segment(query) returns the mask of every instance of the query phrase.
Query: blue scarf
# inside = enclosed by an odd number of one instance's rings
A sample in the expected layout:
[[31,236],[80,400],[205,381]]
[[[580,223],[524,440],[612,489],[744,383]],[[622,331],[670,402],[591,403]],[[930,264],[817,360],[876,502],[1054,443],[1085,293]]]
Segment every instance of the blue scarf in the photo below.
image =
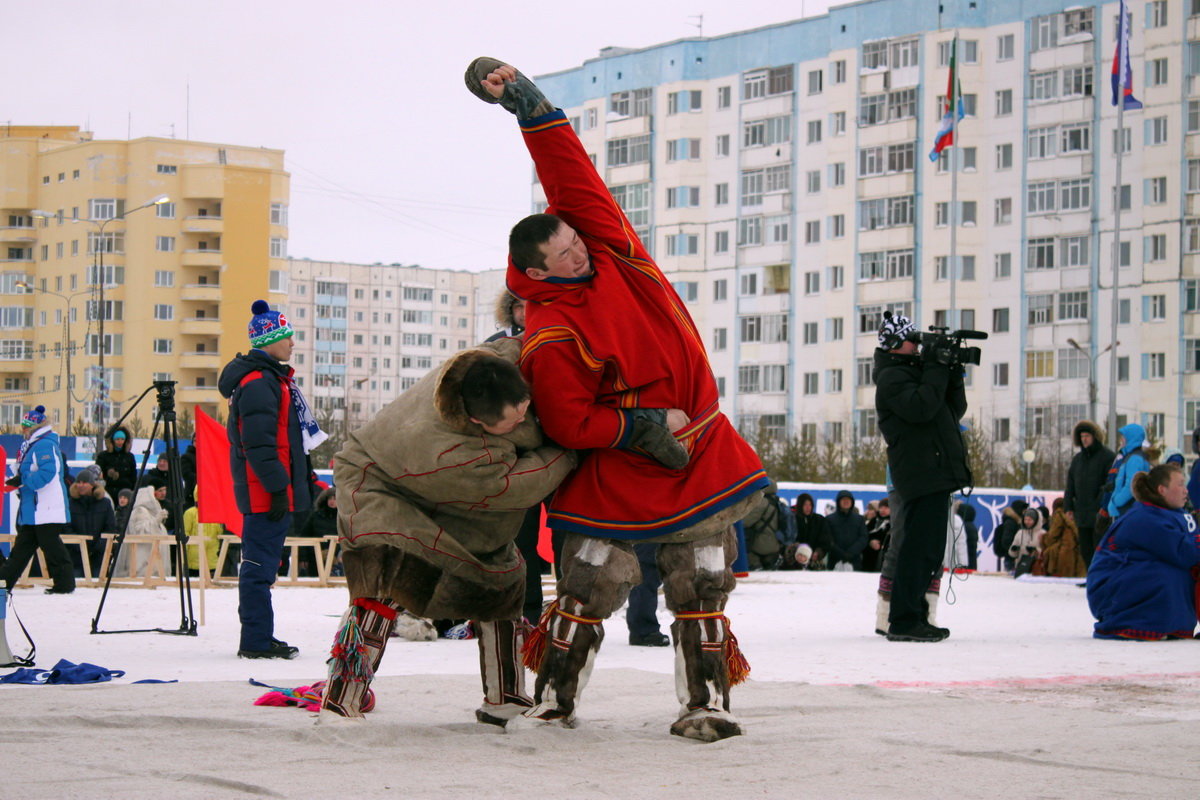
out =
[[287,380],[293,406],[297,413],[301,429],[305,454],[309,453],[328,438],[328,434],[320,429],[300,389],[290,375]]

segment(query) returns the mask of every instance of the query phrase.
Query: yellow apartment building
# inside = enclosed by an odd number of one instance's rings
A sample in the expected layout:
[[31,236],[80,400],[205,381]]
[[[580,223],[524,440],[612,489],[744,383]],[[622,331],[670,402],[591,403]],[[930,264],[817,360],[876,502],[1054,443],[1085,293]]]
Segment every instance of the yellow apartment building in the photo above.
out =
[[[174,380],[179,411],[199,406],[212,415],[223,405],[216,387],[221,366],[247,345],[246,329],[253,300],[263,297],[276,306],[286,302],[289,182],[283,151],[150,137],[131,140],[97,140],[77,127],[0,126],[0,427],[17,424],[23,409],[42,403],[61,432],[67,433],[79,423],[113,422],[156,380]],[[155,406],[152,392],[136,411],[149,432]]]

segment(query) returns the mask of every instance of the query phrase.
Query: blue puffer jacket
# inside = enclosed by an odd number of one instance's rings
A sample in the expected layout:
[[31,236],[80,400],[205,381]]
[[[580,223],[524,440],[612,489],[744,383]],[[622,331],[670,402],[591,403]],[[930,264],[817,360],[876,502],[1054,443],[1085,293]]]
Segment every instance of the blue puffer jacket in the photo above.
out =
[[57,523],[68,523],[70,519],[68,490],[65,480],[65,463],[59,447],[59,436],[47,425],[31,434],[20,460],[18,467],[21,483],[18,492],[20,501],[18,521],[21,525],[39,525]]
[[1200,538],[1194,518],[1184,512],[1136,502],[1108,531],[1099,546],[1088,570],[1087,593],[1090,610],[1097,620],[1094,630],[1095,638],[1121,638],[1155,640],[1169,637],[1190,638],[1197,622],[1195,599],[1196,582],[1192,572],[1200,562]]
[[1146,438],[1145,430],[1140,424],[1132,423],[1119,429],[1119,433],[1124,437],[1125,443],[1120,452],[1112,495],[1107,506],[1110,516],[1115,519],[1120,515],[1122,507],[1128,507],[1134,500],[1131,487],[1133,478],[1138,472],[1147,471],[1152,467],[1142,453],[1141,448]]

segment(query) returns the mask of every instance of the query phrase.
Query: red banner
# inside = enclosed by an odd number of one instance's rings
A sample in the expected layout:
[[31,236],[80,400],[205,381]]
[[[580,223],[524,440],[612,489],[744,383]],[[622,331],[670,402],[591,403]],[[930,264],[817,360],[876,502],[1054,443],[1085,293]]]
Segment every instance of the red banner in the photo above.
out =
[[237,507],[231,476],[229,456],[230,447],[225,428],[200,408],[195,407],[195,439],[197,455],[198,521],[202,523],[223,523],[228,531],[241,536],[243,518]]

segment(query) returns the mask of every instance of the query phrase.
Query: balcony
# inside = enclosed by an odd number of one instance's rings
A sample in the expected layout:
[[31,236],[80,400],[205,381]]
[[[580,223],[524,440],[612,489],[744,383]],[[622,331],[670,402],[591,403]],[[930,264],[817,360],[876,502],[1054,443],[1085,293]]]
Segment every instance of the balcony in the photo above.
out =
[[0,226],[0,242],[13,242],[30,243],[36,241],[35,228],[31,226]]
[[180,355],[180,367],[186,369],[219,370],[222,365],[221,357],[219,353],[215,352],[185,352]]
[[178,386],[176,394],[177,401],[181,404],[213,404],[220,403],[222,399],[216,386]]
[[187,216],[184,221],[183,230],[187,233],[214,233],[218,234],[223,233],[223,217],[205,215]]
[[180,333],[187,335],[202,335],[213,336],[220,335],[222,328],[221,322],[219,318],[185,318],[180,321]]
[[181,288],[181,299],[185,301],[197,301],[220,302],[222,294],[220,284],[187,284]]
[[206,249],[202,250],[196,249],[183,250],[182,257],[182,265],[185,267],[220,267],[222,264],[222,253],[220,250]]
[[0,358],[0,374],[27,374],[32,372],[33,368],[33,360],[32,357],[28,359],[14,359]]

